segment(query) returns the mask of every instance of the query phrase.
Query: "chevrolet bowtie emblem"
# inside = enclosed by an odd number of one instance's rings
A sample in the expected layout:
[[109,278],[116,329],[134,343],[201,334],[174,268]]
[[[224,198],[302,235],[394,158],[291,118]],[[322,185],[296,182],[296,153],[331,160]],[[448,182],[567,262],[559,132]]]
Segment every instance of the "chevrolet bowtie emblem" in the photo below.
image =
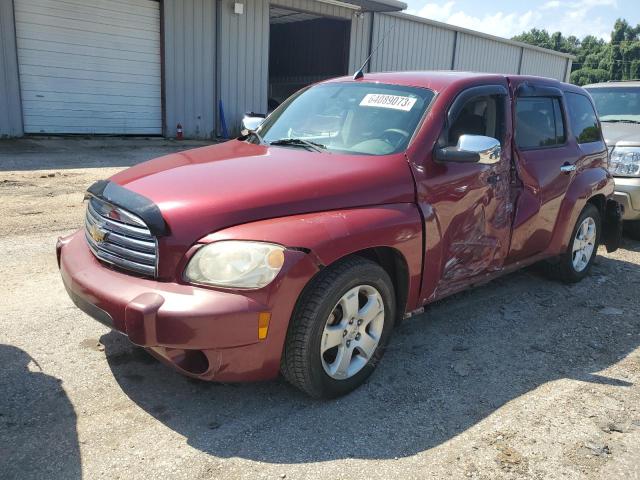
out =
[[106,240],[107,232],[104,231],[94,224],[89,225],[89,233],[92,238],[96,243],[100,243]]

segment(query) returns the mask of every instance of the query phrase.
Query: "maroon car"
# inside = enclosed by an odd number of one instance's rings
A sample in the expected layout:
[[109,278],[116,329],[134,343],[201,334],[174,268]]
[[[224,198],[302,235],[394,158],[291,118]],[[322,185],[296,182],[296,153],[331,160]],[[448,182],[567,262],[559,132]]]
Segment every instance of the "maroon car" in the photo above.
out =
[[613,251],[620,240],[621,208],[611,197],[615,186],[607,168],[607,152],[590,97],[582,88],[543,78],[451,72],[373,73],[358,79],[338,78],[301,90],[278,107],[257,130],[223,144],[173,154],[134,166],[88,188],[85,229],[58,241],[57,251],[62,280],[76,305],[97,320],[117,330],[167,364],[194,378],[227,382],[271,379],[281,372],[291,383],[313,396],[337,396],[354,389],[370,375],[383,354],[395,324],[439,299],[543,259],[559,279],[573,283],[588,274],[600,243]]

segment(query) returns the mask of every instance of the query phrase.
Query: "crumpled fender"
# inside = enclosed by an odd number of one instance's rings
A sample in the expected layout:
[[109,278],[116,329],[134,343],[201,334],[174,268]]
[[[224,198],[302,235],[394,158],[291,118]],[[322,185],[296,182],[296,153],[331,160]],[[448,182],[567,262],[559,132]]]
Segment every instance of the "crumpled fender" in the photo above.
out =
[[558,213],[548,253],[558,255],[565,252],[571,240],[571,236],[579,215],[590,198],[602,194],[606,199],[614,193],[614,183],[613,178],[605,168],[588,168],[577,173],[565,195]]
[[293,249],[301,249],[313,257],[319,268],[327,266],[348,255],[366,249],[376,247],[389,247],[398,251],[406,262],[409,274],[409,289],[407,303],[407,311],[413,311],[417,306],[421,278],[423,247],[421,218],[416,205],[411,203],[394,204],[303,214],[258,221],[227,228],[204,237],[199,243],[208,243],[224,240],[253,240],[277,243]]

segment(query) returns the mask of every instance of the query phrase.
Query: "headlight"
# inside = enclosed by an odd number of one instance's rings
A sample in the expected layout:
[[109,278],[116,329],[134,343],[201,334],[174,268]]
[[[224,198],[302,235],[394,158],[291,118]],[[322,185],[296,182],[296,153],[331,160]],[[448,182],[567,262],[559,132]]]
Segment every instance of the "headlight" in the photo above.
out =
[[615,147],[611,153],[609,171],[615,176],[619,176],[636,177],[640,176],[640,147]]
[[200,248],[190,260],[185,271],[185,278],[191,282],[223,287],[255,289],[265,286],[273,280],[282,268],[284,261],[284,247],[274,244],[259,242],[229,240],[212,243]]

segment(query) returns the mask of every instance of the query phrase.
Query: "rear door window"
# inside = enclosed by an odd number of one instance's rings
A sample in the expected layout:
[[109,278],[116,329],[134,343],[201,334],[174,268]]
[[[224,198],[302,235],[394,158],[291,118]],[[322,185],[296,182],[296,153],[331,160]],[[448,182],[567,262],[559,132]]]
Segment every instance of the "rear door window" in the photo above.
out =
[[600,141],[602,140],[602,136],[595,111],[589,99],[584,95],[566,92],[565,96],[567,103],[569,117],[572,130],[579,144]]
[[559,98],[555,97],[522,97],[517,99],[516,108],[516,123],[515,136],[518,147],[523,149],[540,148],[546,148],[563,145],[566,139],[565,128]]

